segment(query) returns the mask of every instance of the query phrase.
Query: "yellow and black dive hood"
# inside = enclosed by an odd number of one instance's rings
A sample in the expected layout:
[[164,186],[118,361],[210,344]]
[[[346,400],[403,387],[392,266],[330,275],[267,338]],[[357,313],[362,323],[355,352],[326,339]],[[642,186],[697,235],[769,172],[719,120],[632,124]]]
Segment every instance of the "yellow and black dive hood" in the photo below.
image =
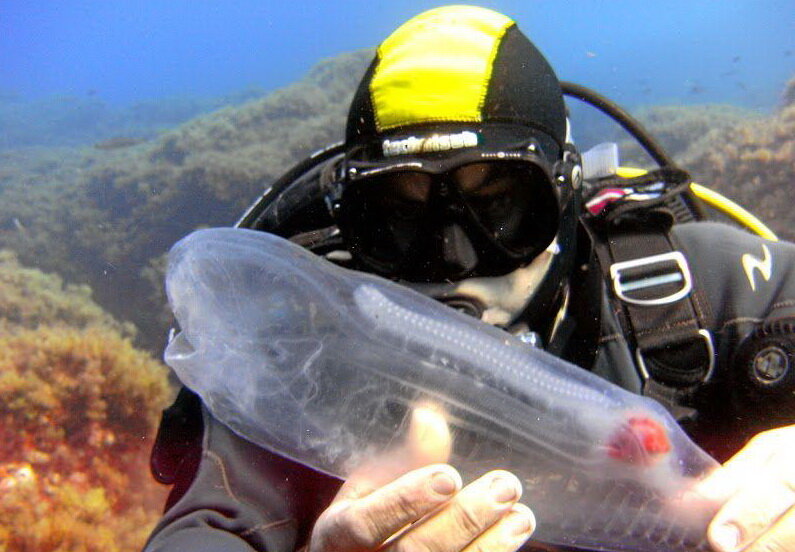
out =
[[442,152],[479,146],[499,150],[500,143],[475,144],[471,135],[462,134],[495,123],[516,127],[535,137],[550,160],[557,159],[566,139],[566,112],[560,85],[550,65],[533,44],[521,33],[513,20],[492,10],[469,6],[448,6],[427,11],[406,22],[381,44],[354,96],[349,113],[346,130],[346,143],[349,149],[366,149],[361,154],[371,158]]

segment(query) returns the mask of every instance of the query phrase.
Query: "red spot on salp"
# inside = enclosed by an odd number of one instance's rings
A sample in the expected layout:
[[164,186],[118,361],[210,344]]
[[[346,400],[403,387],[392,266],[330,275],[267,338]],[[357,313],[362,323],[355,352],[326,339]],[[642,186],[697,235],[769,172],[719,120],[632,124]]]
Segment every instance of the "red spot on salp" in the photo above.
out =
[[665,427],[655,420],[647,417],[639,417],[635,416],[628,419],[626,424],[622,425],[608,444],[608,456],[621,461],[633,464],[650,466],[658,462],[660,458],[671,450],[671,446]]

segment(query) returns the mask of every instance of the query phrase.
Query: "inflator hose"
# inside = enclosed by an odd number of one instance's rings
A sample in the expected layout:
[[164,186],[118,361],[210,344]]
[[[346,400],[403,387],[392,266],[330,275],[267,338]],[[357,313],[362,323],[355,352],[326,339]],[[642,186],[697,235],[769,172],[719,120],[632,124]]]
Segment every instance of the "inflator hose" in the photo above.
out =
[[578,99],[598,109],[613,119],[636,139],[656,162],[662,167],[671,167],[676,168],[676,163],[642,125],[627,112],[611,100],[593,90],[581,85],[564,81],[560,82],[564,94]]

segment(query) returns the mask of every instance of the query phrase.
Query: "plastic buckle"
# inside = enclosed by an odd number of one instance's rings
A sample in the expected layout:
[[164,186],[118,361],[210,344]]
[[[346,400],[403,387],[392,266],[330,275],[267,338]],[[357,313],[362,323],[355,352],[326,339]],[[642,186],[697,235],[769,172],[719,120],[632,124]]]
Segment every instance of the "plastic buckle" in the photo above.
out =
[[[610,266],[610,274],[614,291],[617,297],[628,303],[643,306],[653,306],[673,303],[687,296],[692,290],[692,279],[687,260],[681,252],[677,251],[615,263]],[[644,289],[676,282],[681,282],[681,287],[676,291],[662,297],[647,299],[640,299],[627,296],[627,292]],[[625,278],[625,272],[634,269],[652,269],[658,264],[673,263],[675,271],[659,273],[659,269],[653,274],[649,274],[645,277]]]
[[[709,331],[705,329],[699,329],[697,332],[704,342],[708,361],[707,370],[702,382],[705,383],[711,379],[715,368],[715,351],[713,339]],[[638,368],[645,382],[651,378],[651,377],[643,357],[643,351],[638,347],[635,351],[635,357]]]

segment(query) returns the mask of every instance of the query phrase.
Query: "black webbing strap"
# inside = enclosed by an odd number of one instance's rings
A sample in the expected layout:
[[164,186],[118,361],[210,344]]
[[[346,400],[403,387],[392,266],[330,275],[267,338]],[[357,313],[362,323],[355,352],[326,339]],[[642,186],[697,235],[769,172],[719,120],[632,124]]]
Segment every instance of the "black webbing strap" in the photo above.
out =
[[672,217],[664,211],[648,212],[621,220],[601,221],[595,240],[597,254],[610,291],[610,298],[628,342],[634,345],[636,363],[645,381],[644,394],[653,396],[681,417],[685,414],[681,408],[694,389],[710,377],[714,361],[712,338],[707,329],[707,313],[686,259],[677,246],[670,232]]

